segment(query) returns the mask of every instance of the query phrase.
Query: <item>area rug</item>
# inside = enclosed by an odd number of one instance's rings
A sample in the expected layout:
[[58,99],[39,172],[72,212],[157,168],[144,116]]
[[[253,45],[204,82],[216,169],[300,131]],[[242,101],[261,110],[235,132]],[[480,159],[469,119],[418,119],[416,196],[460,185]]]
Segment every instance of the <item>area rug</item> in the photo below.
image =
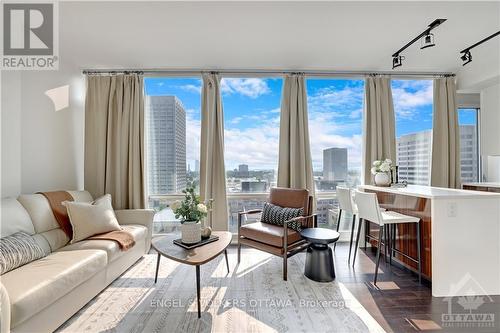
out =
[[144,257],[58,329],[59,332],[350,332],[385,332],[382,328],[340,282],[322,283],[311,281],[303,275],[305,255],[301,253],[289,259],[288,281],[282,280],[282,262],[280,258],[252,249],[243,249],[241,263],[236,266],[236,251],[232,247],[229,251],[230,271],[228,275],[223,255],[201,267],[201,283],[202,317],[197,319],[195,267],[177,263],[162,257],[160,266],[158,283],[154,283],[156,254],[149,254]]

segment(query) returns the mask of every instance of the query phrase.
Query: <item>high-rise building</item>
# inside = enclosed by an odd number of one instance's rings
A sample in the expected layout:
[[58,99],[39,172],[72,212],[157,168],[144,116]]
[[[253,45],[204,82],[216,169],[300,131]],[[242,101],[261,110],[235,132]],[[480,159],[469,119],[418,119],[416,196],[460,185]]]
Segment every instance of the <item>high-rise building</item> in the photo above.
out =
[[461,125],[460,128],[460,138],[461,160],[461,176],[462,182],[477,182],[479,179],[478,151],[477,136],[477,127],[474,125]]
[[183,106],[177,97],[173,96],[146,96],[146,105],[148,133],[148,164],[149,172],[148,176],[149,190],[150,194],[161,194],[180,193],[186,186],[186,113]]
[[348,155],[347,148],[331,148],[323,150],[323,179],[326,181],[346,181],[348,174]]
[[[420,132],[404,135],[397,139],[397,164],[399,167],[399,180],[406,180],[409,184],[426,185],[430,185],[430,167],[432,144],[432,130],[427,130]],[[460,161],[462,182],[472,182],[478,180],[478,162],[477,139],[476,125],[460,125],[460,142],[461,152]]]
[[197,173],[201,172],[200,171],[200,164],[199,160],[195,160],[195,170],[193,170]]
[[410,184],[425,185],[429,185],[430,173],[430,159],[432,132],[433,131],[428,130],[404,135],[398,138],[396,143],[398,172],[400,182],[401,181],[406,181]]
[[244,164],[240,164],[238,167],[238,176],[241,177],[249,177],[249,169],[248,165]]

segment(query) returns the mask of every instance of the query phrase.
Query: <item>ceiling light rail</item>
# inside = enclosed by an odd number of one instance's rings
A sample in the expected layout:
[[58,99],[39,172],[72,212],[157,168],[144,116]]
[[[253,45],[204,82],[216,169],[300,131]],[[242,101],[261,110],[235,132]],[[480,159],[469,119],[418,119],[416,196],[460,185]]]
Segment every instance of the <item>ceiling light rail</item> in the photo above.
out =
[[467,65],[468,63],[472,62],[472,55],[470,51],[472,49],[495,37],[499,35],[500,35],[500,31],[497,32],[487,37],[476,43],[461,51],[460,52],[460,58],[463,62],[463,66]]
[[437,19],[428,25],[427,29],[425,30],[402,47],[392,55],[392,69],[402,66],[402,61],[406,58],[400,54],[420,39],[421,39],[421,45],[420,49],[424,49],[435,46],[435,42],[434,35],[431,31],[446,21],[448,19]]
[[411,79],[412,78],[429,79],[455,76],[455,74],[450,72],[408,72],[401,71],[396,73],[388,71],[342,71],[320,70],[294,70],[272,69],[254,69],[250,70],[226,69],[174,69],[156,68],[154,69],[85,69],[81,72],[86,75],[102,75],[125,74],[139,74],[152,77],[168,76],[171,77],[182,77],[199,76],[205,73],[217,73],[224,77],[277,77],[285,75],[302,74],[308,77],[327,78],[349,78],[356,77],[358,78],[372,76],[385,76],[404,79],[405,78]]

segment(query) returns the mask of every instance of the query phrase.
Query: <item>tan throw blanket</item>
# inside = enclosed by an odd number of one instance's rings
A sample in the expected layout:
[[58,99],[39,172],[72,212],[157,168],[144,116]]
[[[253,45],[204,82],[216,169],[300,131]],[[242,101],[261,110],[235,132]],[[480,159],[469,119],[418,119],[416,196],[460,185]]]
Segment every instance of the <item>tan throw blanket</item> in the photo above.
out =
[[133,236],[130,232],[122,230],[120,231],[113,231],[105,233],[92,236],[87,239],[100,240],[109,240],[116,241],[122,251],[125,251],[131,248],[135,245],[135,241]]
[[73,197],[66,191],[53,191],[49,192],[37,192],[43,195],[48,201],[56,220],[60,227],[71,240],[73,233],[72,228],[66,207],[62,203],[65,201],[74,201]]
[[[73,236],[73,232],[68,213],[66,208],[63,204],[64,201],[74,201],[73,197],[66,191],[53,191],[49,192],[37,192],[43,195],[48,201],[54,215],[60,227],[71,240]],[[88,237],[88,239],[105,240],[111,240],[117,242],[120,248],[120,250],[125,251],[131,248],[136,244],[133,236],[130,232],[123,230],[119,231],[113,231]]]

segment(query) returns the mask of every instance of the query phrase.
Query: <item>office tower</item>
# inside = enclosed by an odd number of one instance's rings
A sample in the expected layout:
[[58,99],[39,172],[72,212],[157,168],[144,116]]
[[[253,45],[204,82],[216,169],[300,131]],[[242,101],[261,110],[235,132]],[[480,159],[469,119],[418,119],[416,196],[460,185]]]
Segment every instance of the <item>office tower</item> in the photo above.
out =
[[346,181],[348,173],[348,157],[347,148],[331,148],[323,150],[323,179],[326,181]]
[[201,172],[200,171],[200,164],[199,160],[195,160],[195,170],[193,170],[197,173]]
[[[432,146],[432,130],[427,130],[420,132],[404,135],[397,139],[397,164],[399,167],[399,180],[406,180],[409,184],[426,185],[430,185],[430,165]],[[478,180],[478,162],[477,139],[476,125],[462,125],[460,128],[460,146],[461,154],[460,159],[462,182],[472,182]]]
[[244,164],[240,164],[238,167],[238,176],[241,177],[249,177],[249,169],[248,165]]
[[267,190],[267,183],[266,181],[254,180],[251,180],[247,181],[242,181],[241,184],[241,191],[244,192],[266,192]]
[[479,177],[478,166],[478,160],[477,127],[474,125],[461,125],[460,128],[460,137],[461,163],[461,176],[462,182],[477,182]]
[[146,105],[148,133],[148,146],[149,190],[150,194],[161,194],[180,193],[186,186],[186,113],[180,101],[174,96],[146,96]]
[[406,181],[410,184],[425,185],[429,185],[430,175],[431,142],[432,132],[431,130],[428,130],[401,136],[397,140],[397,164],[399,167],[399,181]]

